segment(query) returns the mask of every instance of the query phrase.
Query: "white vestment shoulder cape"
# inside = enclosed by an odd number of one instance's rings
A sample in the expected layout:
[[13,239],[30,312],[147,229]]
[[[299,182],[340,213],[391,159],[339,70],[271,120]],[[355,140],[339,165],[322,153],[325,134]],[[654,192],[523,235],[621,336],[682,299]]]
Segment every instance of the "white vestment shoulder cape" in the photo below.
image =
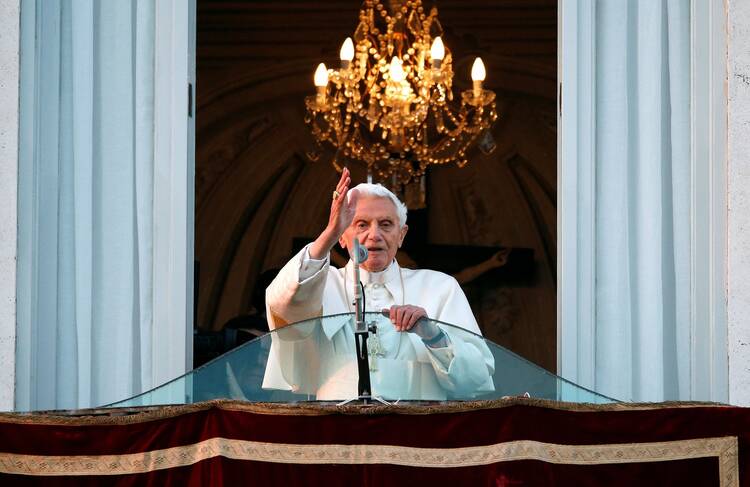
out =
[[[371,378],[373,395],[389,399],[443,400],[448,398],[467,399],[493,390],[494,357],[481,337],[481,333],[464,293],[454,278],[436,271],[401,269],[395,261],[382,274],[361,271],[365,292],[367,310],[376,312],[395,304],[418,305],[426,310],[428,317],[454,326],[439,326],[448,337],[449,346],[442,348],[428,348],[417,334],[397,331],[386,317],[378,320],[378,338],[385,353],[373,360]],[[342,400],[356,397],[358,380],[352,314],[322,319],[315,318],[353,312],[353,262],[340,270],[329,266],[327,260],[322,267],[309,277],[300,279],[302,269],[309,261],[306,247],[285,265],[266,291],[267,314],[272,335],[272,343],[263,383],[264,388],[281,389],[313,395],[319,400]],[[310,319],[306,324],[283,328],[288,324]]]

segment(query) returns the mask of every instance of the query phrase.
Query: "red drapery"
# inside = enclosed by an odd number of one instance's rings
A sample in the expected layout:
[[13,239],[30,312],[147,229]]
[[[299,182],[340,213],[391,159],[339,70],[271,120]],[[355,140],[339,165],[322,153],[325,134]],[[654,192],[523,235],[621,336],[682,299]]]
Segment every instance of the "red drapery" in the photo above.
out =
[[151,409],[127,416],[79,417],[75,416],[0,414],[0,482],[4,485],[422,485],[438,485],[694,485],[727,486],[750,485],[750,409],[706,404],[680,404],[587,406],[519,398],[499,401],[415,406],[350,406],[253,404],[225,401]]

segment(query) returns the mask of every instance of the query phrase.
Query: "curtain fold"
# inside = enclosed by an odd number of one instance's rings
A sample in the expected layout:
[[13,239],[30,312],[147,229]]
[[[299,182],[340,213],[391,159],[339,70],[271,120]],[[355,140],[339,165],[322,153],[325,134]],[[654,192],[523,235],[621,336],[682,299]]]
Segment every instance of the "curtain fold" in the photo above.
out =
[[596,72],[595,114],[596,194],[596,285],[596,390],[624,400],[655,401],[689,397],[690,356],[690,0],[599,0],[596,4],[595,54]]
[[152,273],[154,138],[154,75],[155,5],[153,1],[101,2],[93,0],[27,1],[22,6],[36,9],[35,53],[34,83],[36,91],[25,98],[33,101],[34,130],[33,153],[25,156],[34,166],[25,170],[34,190],[31,216],[19,224],[31,227],[30,336],[31,355],[30,368],[18,375],[31,381],[29,409],[71,408],[96,406],[119,400],[151,387]]

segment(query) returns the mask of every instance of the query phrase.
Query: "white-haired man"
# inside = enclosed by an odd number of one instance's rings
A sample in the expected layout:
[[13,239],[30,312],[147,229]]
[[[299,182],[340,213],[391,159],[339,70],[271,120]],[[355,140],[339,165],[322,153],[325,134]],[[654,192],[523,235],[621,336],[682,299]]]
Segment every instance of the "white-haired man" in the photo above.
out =
[[[402,269],[394,258],[407,233],[406,208],[393,193],[380,185],[362,184],[350,190],[350,172],[345,168],[333,196],[328,224],[318,238],[304,248],[285,265],[266,291],[267,313],[270,329],[280,329],[292,323],[312,318],[353,312],[354,269],[352,260],[344,268],[336,269],[329,265],[329,253],[337,242],[346,249],[352,249],[355,237],[368,251],[368,258],[360,267],[360,277],[365,289],[366,310],[372,311],[386,310],[391,320],[380,320],[376,336],[381,348],[371,375],[373,395],[391,399],[442,400],[448,398],[468,398],[493,389],[494,358],[479,336],[481,333],[464,294],[454,278],[435,271]],[[335,318],[327,318],[304,330],[280,330],[275,334],[264,381],[264,387],[288,389],[315,395],[318,400],[349,399],[358,395],[352,320],[349,314]],[[460,329],[438,326],[433,321],[420,318],[428,318],[459,326],[472,333],[463,333]]]

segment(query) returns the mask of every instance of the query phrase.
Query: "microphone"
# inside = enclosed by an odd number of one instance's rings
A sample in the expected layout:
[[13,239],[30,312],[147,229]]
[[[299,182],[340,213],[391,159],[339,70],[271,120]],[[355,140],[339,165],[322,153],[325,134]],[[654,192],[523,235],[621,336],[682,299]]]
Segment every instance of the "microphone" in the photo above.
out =
[[360,264],[366,261],[368,257],[368,252],[367,248],[361,245],[356,237],[354,239],[353,259],[356,264]]
[[366,260],[368,254],[367,249],[360,244],[359,240],[355,237],[353,240],[352,257],[354,264],[354,300],[356,320],[356,333],[365,333],[367,329],[364,320],[364,298],[363,291],[360,285],[360,264]]

